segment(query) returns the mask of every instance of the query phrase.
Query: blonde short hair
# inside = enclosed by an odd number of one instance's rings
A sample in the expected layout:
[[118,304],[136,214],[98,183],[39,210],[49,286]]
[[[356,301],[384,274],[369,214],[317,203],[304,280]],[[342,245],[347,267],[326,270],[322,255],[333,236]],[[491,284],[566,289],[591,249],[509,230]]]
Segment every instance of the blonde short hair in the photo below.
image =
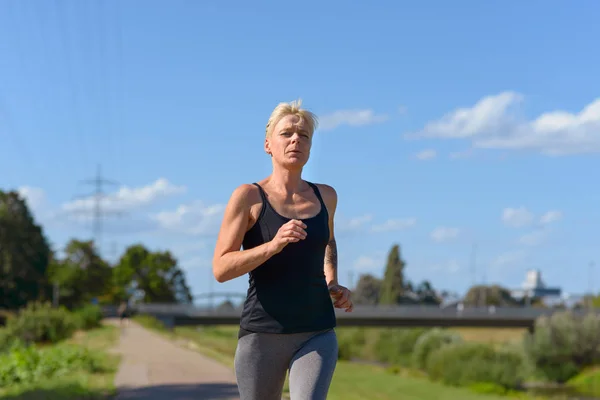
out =
[[275,126],[281,119],[289,115],[294,115],[301,118],[307,126],[308,131],[312,135],[317,128],[318,124],[318,120],[315,114],[305,109],[301,108],[302,100],[298,99],[289,103],[283,102],[277,105],[273,111],[266,125],[266,137],[269,137],[272,133]]

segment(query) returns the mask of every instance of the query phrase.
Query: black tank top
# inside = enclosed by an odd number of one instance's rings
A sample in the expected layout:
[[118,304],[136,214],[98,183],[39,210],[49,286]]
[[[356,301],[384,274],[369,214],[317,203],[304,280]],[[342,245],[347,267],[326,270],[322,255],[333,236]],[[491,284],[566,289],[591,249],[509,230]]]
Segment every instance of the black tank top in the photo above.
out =
[[[272,257],[249,273],[249,286],[240,321],[240,337],[245,331],[271,333],[294,333],[324,330],[336,327],[336,319],[333,305],[329,293],[324,272],[324,257],[330,234],[327,209],[316,185],[308,182],[314,191],[321,205],[321,211],[313,217],[301,220],[306,224],[307,238],[298,242],[290,243],[279,253]],[[268,201],[265,193],[260,185],[254,183],[259,189],[262,200],[262,208],[257,221],[245,235],[243,242],[243,249],[249,249],[260,245],[273,239],[279,228],[290,220],[276,212]]]

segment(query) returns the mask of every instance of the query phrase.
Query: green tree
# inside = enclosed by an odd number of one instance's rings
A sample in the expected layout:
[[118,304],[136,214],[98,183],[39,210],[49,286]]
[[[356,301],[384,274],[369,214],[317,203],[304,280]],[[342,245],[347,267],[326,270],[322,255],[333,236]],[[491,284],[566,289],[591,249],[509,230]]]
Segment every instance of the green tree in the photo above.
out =
[[47,277],[47,270],[51,255],[50,247],[43,233],[42,227],[35,222],[24,200],[15,191],[7,192],[0,191],[0,308],[17,309],[34,300],[46,300],[50,294],[50,288]]
[[362,274],[359,279],[355,289],[354,288],[352,296],[354,304],[370,305],[374,305],[378,303],[380,294],[382,281],[374,276],[370,274]]
[[192,297],[184,273],[178,266],[175,258],[169,251],[159,252],[151,252],[142,245],[138,244],[128,247],[113,271],[113,294],[116,300],[128,298],[133,290],[141,292],[144,302],[151,303],[191,303]]
[[50,278],[53,284],[58,284],[59,290],[59,300],[60,304],[72,308],[77,307],[89,302],[93,299],[104,295],[109,291],[111,286],[112,272],[110,265],[103,259],[97,251],[92,241],[82,241],[74,239],[67,244],[65,251],[65,257],[61,260],[52,260],[50,271]]
[[404,261],[401,259],[400,250],[400,246],[396,244],[393,246],[388,255],[388,259],[380,294],[379,303],[385,305],[398,304],[403,294],[404,285],[403,276],[405,265]]
[[464,304],[467,306],[477,307],[478,306],[514,306],[519,305],[518,301],[513,298],[509,290],[498,285],[487,286],[483,285],[478,285],[470,288],[464,298]]
[[419,302],[422,304],[435,305],[440,305],[441,301],[431,284],[428,280],[424,280],[423,282],[418,285],[415,291],[419,298]]

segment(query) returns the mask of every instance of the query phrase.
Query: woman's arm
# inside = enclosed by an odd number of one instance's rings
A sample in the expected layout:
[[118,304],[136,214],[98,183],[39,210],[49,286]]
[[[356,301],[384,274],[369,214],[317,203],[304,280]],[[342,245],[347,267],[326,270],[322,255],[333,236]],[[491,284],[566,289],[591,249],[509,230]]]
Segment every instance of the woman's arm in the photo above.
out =
[[337,193],[331,186],[325,185],[320,185],[320,189],[324,201],[328,210],[329,218],[330,238],[325,252],[324,271],[330,294],[334,299],[334,307],[343,309],[347,312],[353,311],[353,303],[351,299],[351,291],[347,288],[339,284],[338,277],[338,256],[337,247],[334,230],[334,225],[335,213],[337,206]]
[[334,230],[334,221],[337,204],[337,193],[333,187],[326,185],[320,184],[319,187],[324,201],[326,205],[329,217],[329,225],[330,237],[325,251],[324,270],[328,286],[334,285],[338,285],[338,256],[337,247]]
[[240,250],[242,245],[244,235],[247,230],[250,214],[250,208],[248,199],[253,189],[251,185],[244,184],[234,190],[225,210],[223,219],[215,247],[213,259],[213,274],[218,282],[225,282],[243,275],[251,271],[263,263],[275,254],[269,242],[247,250]]

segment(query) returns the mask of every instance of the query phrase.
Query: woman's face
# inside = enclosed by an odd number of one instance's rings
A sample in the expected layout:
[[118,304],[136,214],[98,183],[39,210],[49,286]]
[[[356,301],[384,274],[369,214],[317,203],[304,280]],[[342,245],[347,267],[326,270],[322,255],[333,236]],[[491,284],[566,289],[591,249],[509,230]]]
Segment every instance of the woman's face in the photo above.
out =
[[265,151],[272,156],[274,162],[291,169],[295,169],[302,168],[307,162],[309,158],[312,141],[312,136],[309,132],[303,119],[295,115],[288,115],[280,120],[275,126],[270,136],[265,139]]

